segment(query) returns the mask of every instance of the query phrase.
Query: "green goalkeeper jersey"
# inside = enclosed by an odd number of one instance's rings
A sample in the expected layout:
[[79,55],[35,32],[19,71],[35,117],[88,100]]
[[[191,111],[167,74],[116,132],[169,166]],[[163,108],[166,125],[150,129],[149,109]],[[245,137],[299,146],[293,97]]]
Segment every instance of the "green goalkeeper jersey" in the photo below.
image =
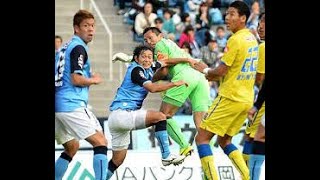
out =
[[[169,57],[170,58],[192,58],[189,54],[182,49],[174,42],[168,39],[163,38],[156,44],[155,49],[155,53],[154,51],[155,56],[154,59],[157,60],[157,53],[159,52]],[[193,68],[188,64],[190,63],[179,63],[175,65],[170,67],[169,68],[169,75],[172,77],[176,75],[182,70],[186,70],[186,68],[191,69]]]

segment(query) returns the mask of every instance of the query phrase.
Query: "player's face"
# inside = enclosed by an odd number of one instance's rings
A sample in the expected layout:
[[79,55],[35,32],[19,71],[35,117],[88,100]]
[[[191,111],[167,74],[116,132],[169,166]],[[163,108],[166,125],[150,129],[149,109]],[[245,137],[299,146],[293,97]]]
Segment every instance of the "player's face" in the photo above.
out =
[[55,48],[57,51],[60,47],[62,43],[61,39],[59,38],[55,38]]
[[264,14],[261,18],[261,19],[258,26],[258,33],[261,40],[264,40],[265,38],[265,16]]
[[147,45],[153,48],[155,48],[156,43],[160,41],[162,36],[161,33],[158,35],[157,35],[150,30],[148,32],[144,34],[144,40],[146,44]]
[[140,64],[143,68],[147,69],[151,67],[153,60],[153,55],[152,51],[148,50],[144,51],[141,51],[141,52],[138,58],[136,58],[137,63]]
[[225,22],[227,29],[233,32],[234,33],[241,29],[244,24],[245,26],[245,16],[242,16],[240,17],[237,9],[233,7],[229,7],[226,13]]
[[80,26],[75,25],[75,31],[77,35],[85,41],[85,43],[88,43],[92,41],[95,31],[95,23],[94,19],[90,18],[86,19],[84,19],[80,24]]

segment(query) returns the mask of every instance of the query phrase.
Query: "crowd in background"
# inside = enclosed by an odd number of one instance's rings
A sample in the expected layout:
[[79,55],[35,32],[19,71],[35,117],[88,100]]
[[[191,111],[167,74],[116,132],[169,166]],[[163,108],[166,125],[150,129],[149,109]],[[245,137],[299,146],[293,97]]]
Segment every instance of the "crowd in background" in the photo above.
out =
[[[117,14],[123,16],[123,22],[132,25],[133,40],[137,42],[143,42],[143,37],[142,33],[145,28],[151,26],[158,27],[164,35],[164,37],[170,39],[178,44],[182,48],[189,52],[193,58],[200,59],[210,67],[216,67],[219,63],[225,49],[227,41],[231,34],[226,28],[224,20],[226,8],[235,0],[131,0],[115,0],[115,5],[119,7]],[[242,0],[245,2],[251,7],[251,13],[247,23],[247,28],[259,39],[257,32],[258,20],[260,13],[264,12],[264,5],[262,0]],[[210,95],[212,100],[217,96],[219,83],[215,82],[210,82]],[[191,114],[191,107],[189,102],[186,102],[178,113],[187,114]],[[257,92],[259,88],[255,87],[255,91]]]
[[[216,67],[219,63],[225,49],[227,41],[231,34],[226,28],[224,20],[226,8],[235,0],[115,0],[114,5],[119,7],[117,14],[123,16],[123,22],[132,26],[132,30],[133,40],[137,42],[143,42],[143,37],[142,33],[144,29],[151,26],[159,28],[166,38],[170,39],[178,44],[182,48],[186,50],[193,58],[200,59],[210,67]],[[247,28],[259,39],[257,32],[258,20],[260,13],[264,12],[264,5],[262,0],[242,0],[245,2],[251,7],[251,13],[247,23]],[[218,92],[219,83],[211,80],[210,85],[210,96],[212,101],[217,96]],[[187,101],[180,109],[178,114],[192,114],[190,101]],[[56,44],[61,44],[63,39],[59,36],[56,36]],[[255,92],[258,93],[258,87],[255,87]]]

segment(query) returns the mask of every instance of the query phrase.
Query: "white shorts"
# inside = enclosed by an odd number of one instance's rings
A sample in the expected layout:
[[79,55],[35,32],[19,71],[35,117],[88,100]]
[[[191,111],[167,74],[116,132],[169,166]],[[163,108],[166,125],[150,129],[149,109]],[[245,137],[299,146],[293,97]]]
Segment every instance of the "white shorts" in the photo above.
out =
[[94,134],[98,131],[102,131],[102,128],[99,122],[93,113],[87,108],[82,107],[76,109],[72,112],[56,112],[55,115],[55,138],[58,144],[63,144],[73,139],[81,140],[86,138]]
[[265,114],[263,114],[263,116],[261,118],[261,123],[265,128]]
[[146,128],[145,122],[146,116],[147,111],[143,109],[133,111],[129,111],[118,109],[119,110],[112,111],[108,118],[108,125],[112,139],[112,149],[115,150],[122,150],[127,149],[130,143],[130,131],[133,130],[138,129],[142,129]]

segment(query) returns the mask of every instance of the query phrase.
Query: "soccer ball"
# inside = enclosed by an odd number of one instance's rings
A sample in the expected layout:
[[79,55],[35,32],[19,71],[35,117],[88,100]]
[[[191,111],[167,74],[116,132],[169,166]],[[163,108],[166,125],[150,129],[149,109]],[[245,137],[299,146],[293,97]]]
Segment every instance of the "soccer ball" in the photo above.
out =
[[131,56],[121,52],[114,54],[112,58],[113,63],[114,62],[119,61],[127,63],[132,61],[133,56]]

